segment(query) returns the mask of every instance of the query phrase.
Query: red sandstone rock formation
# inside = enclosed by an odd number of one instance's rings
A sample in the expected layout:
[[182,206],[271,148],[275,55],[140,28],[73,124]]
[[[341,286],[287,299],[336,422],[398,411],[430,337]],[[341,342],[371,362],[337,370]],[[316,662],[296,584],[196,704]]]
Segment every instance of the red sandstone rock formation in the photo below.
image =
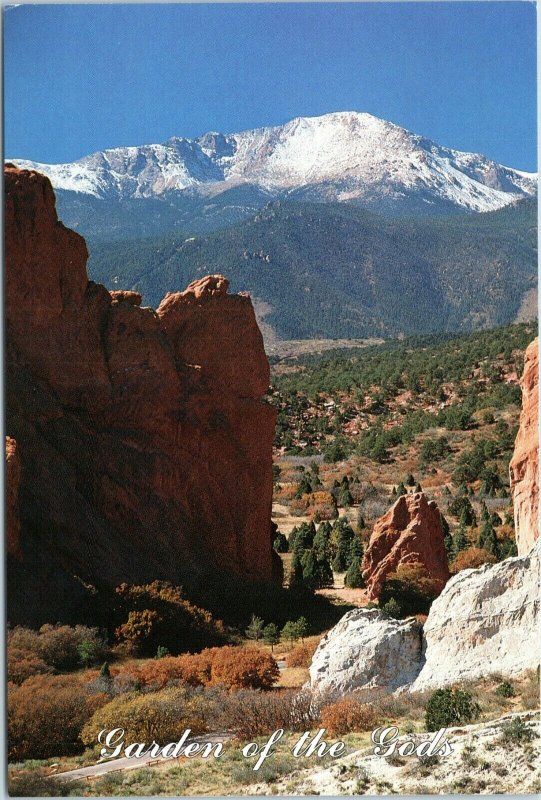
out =
[[539,393],[538,339],[535,339],[528,347],[525,353],[524,371],[521,382],[522,388],[522,407],[519,427],[513,457],[510,464],[510,477],[514,508],[516,542],[519,555],[526,555],[539,535],[539,415],[538,411]]
[[54,196],[49,180],[40,174],[6,166],[6,205],[7,431],[21,447],[23,469],[20,488],[22,568],[9,580],[8,613],[12,622],[54,621],[67,616],[66,609],[87,584],[111,585],[160,579],[182,582],[186,575],[227,573],[248,580],[268,581],[280,572],[271,545],[272,451],[275,411],[261,400],[269,381],[269,369],[250,297],[227,294],[228,281],[221,276],[210,276],[190,285],[186,291],[167,295],[157,311],[142,307],[138,292],[111,292],[87,279],[85,241],[57,220]]
[[449,578],[449,573],[440,513],[434,501],[428,501],[423,493],[402,495],[391,508],[375,524],[363,561],[363,573],[369,598],[373,600],[379,597],[386,577],[401,565],[419,563],[424,567],[432,579],[441,584],[440,592]]
[[6,437],[5,446],[6,468],[6,549],[8,554],[17,558],[21,558],[20,538],[19,495],[19,488],[21,473],[21,464],[16,441],[10,437]]

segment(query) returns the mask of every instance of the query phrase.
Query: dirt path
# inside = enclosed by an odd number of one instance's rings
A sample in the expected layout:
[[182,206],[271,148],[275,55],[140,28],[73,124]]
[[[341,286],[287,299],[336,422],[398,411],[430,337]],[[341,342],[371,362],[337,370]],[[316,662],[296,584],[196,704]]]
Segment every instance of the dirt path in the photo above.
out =
[[[156,766],[166,761],[173,763],[182,761],[183,755],[178,758],[150,757],[137,758],[133,757],[124,757],[106,761],[100,761],[93,765],[64,772],[53,774],[58,780],[67,781],[85,779],[89,780],[102,775],[111,773]],[[224,733],[209,733],[209,734],[188,739],[186,745],[193,743],[224,743],[232,738],[232,734]]]

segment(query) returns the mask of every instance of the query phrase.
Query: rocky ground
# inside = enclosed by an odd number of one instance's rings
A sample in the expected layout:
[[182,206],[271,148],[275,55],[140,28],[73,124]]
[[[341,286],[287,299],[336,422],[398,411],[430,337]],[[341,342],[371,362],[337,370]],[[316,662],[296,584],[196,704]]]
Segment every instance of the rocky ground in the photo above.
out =
[[[394,793],[405,794],[533,794],[541,792],[540,755],[540,723],[538,712],[510,714],[486,723],[449,729],[448,740],[454,751],[446,757],[419,758],[415,755],[386,757],[374,755],[372,748],[351,752],[330,767],[307,769],[284,778],[272,785],[260,783],[246,787],[244,794],[265,795],[385,795]],[[435,735],[426,733],[401,735],[396,745],[411,740],[418,744]]]

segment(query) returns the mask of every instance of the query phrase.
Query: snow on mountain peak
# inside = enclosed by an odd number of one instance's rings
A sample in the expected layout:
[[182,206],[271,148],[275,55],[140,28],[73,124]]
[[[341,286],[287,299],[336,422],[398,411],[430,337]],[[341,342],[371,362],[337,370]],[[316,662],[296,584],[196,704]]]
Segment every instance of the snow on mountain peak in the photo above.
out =
[[444,204],[474,211],[494,210],[536,192],[538,176],[498,164],[479,154],[466,153],[441,146],[401,127],[364,112],[337,111],[316,117],[296,117],[283,125],[249,130],[231,134],[208,132],[194,140],[175,136],[161,144],[115,148],[90,155],[70,164],[49,165],[10,158],[19,167],[35,169],[49,176],[56,189],[93,195],[99,198],[162,197],[171,192],[221,190],[241,183],[254,185],[274,195],[295,192],[312,199],[399,204],[406,195],[416,195],[428,204]]

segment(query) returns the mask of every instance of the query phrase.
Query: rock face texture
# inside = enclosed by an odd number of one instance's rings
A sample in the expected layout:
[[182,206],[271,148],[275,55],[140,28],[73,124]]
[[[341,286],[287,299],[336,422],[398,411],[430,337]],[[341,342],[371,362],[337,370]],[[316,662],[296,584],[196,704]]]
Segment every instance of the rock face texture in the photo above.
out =
[[435,688],[450,683],[479,678],[492,672],[499,673],[506,677],[516,676],[528,669],[535,669],[539,665],[541,652],[539,633],[539,581],[540,551],[538,546],[527,556],[511,558],[495,565],[487,565],[475,570],[463,570],[451,579],[442,593],[433,603],[424,628],[422,669],[410,689],[416,691]]
[[524,371],[521,382],[523,395],[519,429],[515,443],[514,454],[510,464],[510,477],[514,507],[516,541],[519,555],[528,553],[539,534],[539,386],[538,339],[535,339],[528,347],[525,353]]
[[280,573],[271,545],[272,450],[275,411],[261,400],[269,382],[269,367],[249,296],[227,295],[228,282],[221,276],[209,276],[191,285],[186,291],[166,296],[157,312],[140,306],[142,297],[135,292],[111,292],[87,279],[85,240],[58,222],[51,182],[40,174],[7,166],[5,172],[6,198],[5,227],[6,242],[7,398],[6,430],[22,454],[19,492],[21,561],[10,560],[8,616],[12,623],[54,621],[78,614],[89,585],[113,585],[161,579],[180,583],[187,577],[230,575],[256,581],[269,581]]
[[413,618],[403,621],[390,618],[378,609],[356,609],[347,613],[331,631],[323,637],[314,654],[310,669],[310,687],[317,691],[334,690],[341,694],[360,689],[380,689],[388,692],[412,681],[418,672],[421,655],[421,636],[422,626]]
[[20,541],[19,492],[19,487],[21,475],[21,464],[17,444],[13,438],[6,437],[5,447],[6,467],[6,549],[8,554],[17,558],[21,556]]
[[310,670],[310,684],[313,689],[332,689],[342,693],[377,688],[390,693],[396,690],[416,692],[435,689],[463,681],[479,679],[493,672],[512,678],[539,665],[541,650],[539,646],[539,574],[541,546],[539,542],[528,556],[510,558],[496,565],[487,565],[475,570],[464,570],[450,579],[440,595],[433,603],[423,629],[413,618],[405,620],[388,619],[380,610],[355,610],[350,612],[323,638],[314,655]]
[[375,524],[363,561],[363,573],[369,598],[373,600],[378,598],[386,578],[402,564],[420,563],[442,590],[449,577],[449,573],[440,513],[435,503],[427,500],[423,493],[402,495],[391,508]]

